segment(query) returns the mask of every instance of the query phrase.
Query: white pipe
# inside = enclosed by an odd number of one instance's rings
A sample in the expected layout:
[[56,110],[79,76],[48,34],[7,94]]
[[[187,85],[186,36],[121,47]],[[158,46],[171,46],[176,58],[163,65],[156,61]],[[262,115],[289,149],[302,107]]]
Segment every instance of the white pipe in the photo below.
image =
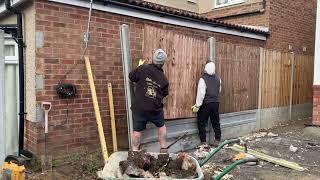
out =
[[318,0],[317,3],[317,11],[316,28],[316,35],[315,48],[314,65],[314,80],[313,84],[316,85],[320,85],[320,0]]

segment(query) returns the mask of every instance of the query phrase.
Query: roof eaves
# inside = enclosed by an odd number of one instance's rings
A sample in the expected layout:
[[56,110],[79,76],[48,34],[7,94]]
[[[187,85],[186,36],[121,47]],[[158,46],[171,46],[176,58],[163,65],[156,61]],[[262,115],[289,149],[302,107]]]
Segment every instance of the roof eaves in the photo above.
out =
[[215,27],[223,27],[225,28],[237,30],[241,32],[247,32],[264,35],[269,35],[269,32],[258,29],[243,26],[235,24],[228,23],[214,19],[208,18],[200,15],[200,14],[187,11],[174,8],[156,4],[139,0],[98,0],[105,3],[107,3],[114,4],[119,6],[123,6],[131,8],[138,10],[155,13],[157,14],[169,16],[178,18],[182,18],[187,20],[199,22],[203,23],[208,24]]

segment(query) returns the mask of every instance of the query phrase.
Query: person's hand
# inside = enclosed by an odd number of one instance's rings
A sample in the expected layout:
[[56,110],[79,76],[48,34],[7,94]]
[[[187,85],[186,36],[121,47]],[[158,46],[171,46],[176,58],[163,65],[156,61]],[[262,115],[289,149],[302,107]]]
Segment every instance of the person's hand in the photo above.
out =
[[138,65],[138,67],[144,64],[145,60],[141,59],[140,58]]
[[197,113],[199,111],[199,107],[198,107],[195,105],[191,107],[193,113]]

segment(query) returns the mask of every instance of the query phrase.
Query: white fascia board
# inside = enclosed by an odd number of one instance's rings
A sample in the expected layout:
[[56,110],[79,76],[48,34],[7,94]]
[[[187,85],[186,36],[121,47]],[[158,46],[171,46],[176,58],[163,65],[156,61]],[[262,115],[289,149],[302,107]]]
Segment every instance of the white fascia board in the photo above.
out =
[[0,15],[1,15],[7,11],[4,3],[1,3],[0,6]]
[[[5,3],[4,2],[0,4],[0,17],[4,15],[4,14],[8,12],[8,11],[5,6]],[[26,1],[29,1],[27,0],[12,0],[11,5],[13,8],[18,6],[22,3]]]
[[[139,11],[130,9],[129,8],[111,5],[109,5],[94,4],[93,9],[111,13],[128,16],[142,19],[174,25],[202,30],[220,33],[238,36],[254,39],[262,40],[266,40],[267,39],[265,35],[261,35],[253,33],[246,32],[242,32],[235,30],[223,27],[214,27],[210,25],[204,23],[193,21],[177,18],[173,17],[169,17],[163,16],[161,17],[152,13]],[[78,0],[48,0],[50,1],[65,4],[81,7],[89,8],[90,4],[86,1]]]

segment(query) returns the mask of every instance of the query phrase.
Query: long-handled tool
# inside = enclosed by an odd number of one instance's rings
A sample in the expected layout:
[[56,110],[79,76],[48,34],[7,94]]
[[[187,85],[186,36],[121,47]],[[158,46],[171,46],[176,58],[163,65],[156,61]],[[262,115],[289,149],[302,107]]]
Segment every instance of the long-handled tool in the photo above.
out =
[[173,142],[169,145],[168,145],[166,149],[168,149],[180,140],[185,137],[188,133],[189,132],[185,132],[182,136],[179,137]]
[[43,170],[51,170],[52,168],[52,157],[48,158],[47,151],[47,147],[48,125],[48,117],[49,111],[50,111],[52,106],[51,102],[42,102],[41,105],[41,107],[45,113],[45,123],[44,127],[45,131],[44,138],[44,157],[42,158]]

